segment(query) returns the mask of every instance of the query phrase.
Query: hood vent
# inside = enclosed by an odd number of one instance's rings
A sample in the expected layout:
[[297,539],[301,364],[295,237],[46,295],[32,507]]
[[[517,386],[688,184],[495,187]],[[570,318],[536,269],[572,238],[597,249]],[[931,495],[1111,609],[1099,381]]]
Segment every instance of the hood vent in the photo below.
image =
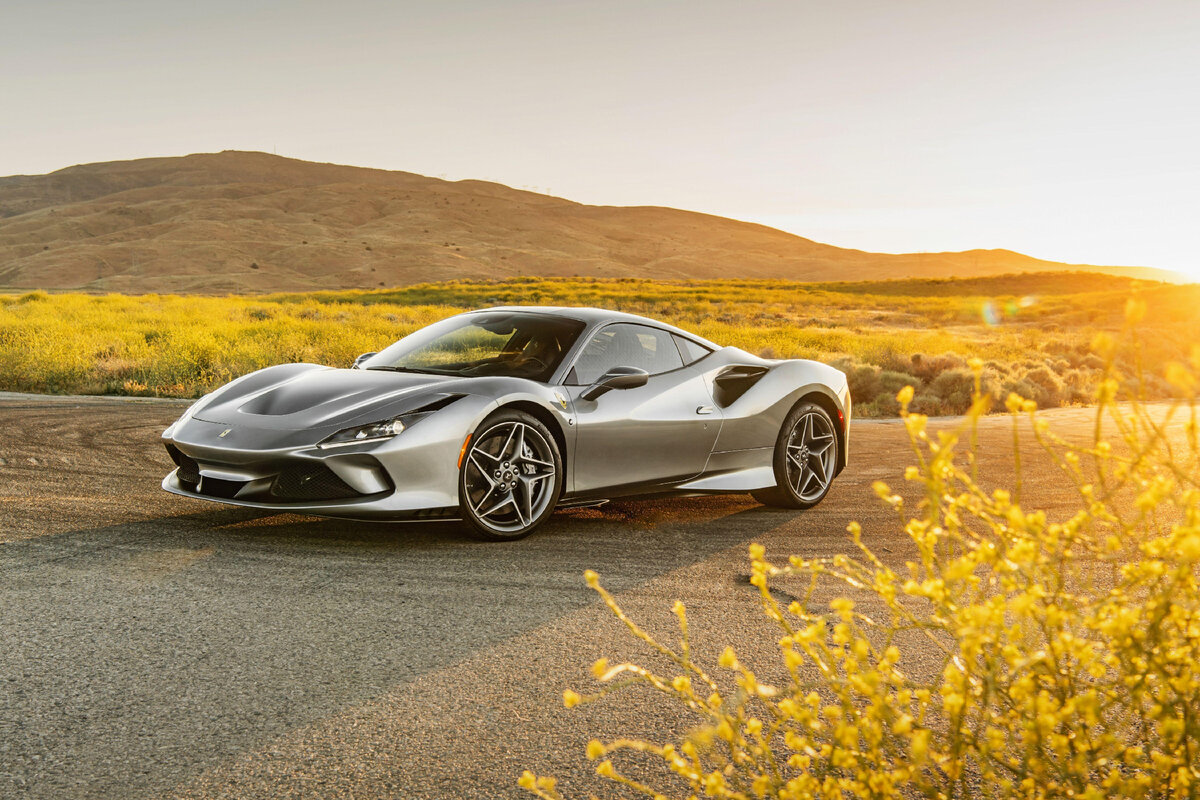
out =
[[377,401],[384,401],[444,382],[447,378],[422,375],[404,375],[374,371],[331,370],[313,370],[267,390],[240,403],[238,410],[244,413],[262,416],[286,416],[320,407],[333,412],[351,412],[358,406]]
[[441,396],[434,400],[410,411],[405,414],[430,413],[442,409],[467,395],[459,393],[454,393]]

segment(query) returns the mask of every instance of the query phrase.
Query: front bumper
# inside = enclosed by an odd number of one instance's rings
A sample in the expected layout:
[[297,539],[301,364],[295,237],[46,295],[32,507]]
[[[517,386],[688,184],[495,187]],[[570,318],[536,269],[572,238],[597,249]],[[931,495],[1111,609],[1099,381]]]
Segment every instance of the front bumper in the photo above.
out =
[[[190,419],[170,428],[162,440],[177,468],[162,481],[163,490],[179,495],[257,509],[356,519],[454,518],[458,513],[458,456],[472,419],[455,419],[467,408],[460,409],[451,406],[409,428],[389,440],[322,449],[313,444],[294,445],[296,431],[279,434],[270,430]],[[308,441],[321,438],[313,433]]]
[[265,510],[275,513],[288,513],[344,519],[370,521],[418,519],[438,520],[459,519],[458,507],[399,509],[385,497],[371,497],[313,502],[263,502],[247,498],[231,497],[221,497],[205,494],[180,481],[177,469],[167,475],[161,483],[163,489],[176,495],[230,505]]

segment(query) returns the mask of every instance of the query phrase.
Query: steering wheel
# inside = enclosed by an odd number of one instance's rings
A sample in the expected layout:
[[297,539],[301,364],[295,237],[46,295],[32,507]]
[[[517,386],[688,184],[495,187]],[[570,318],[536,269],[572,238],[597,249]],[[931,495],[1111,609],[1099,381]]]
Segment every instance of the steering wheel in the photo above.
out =
[[525,368],[529,365],[532,364],[537,366],[539,372],[548,370],[548,364],[540,358],[532,355],[522,354],[521,359],[517,362],[521,364],[521,368]]

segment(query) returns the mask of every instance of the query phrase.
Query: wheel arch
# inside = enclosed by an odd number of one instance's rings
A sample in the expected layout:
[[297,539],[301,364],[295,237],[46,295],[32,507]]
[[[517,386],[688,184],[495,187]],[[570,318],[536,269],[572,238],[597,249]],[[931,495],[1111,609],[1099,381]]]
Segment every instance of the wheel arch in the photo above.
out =
[[544,424],[554,438],[562,459],[564,491],[569,468],[566,433],[563,428],[561,420],[553,411],[539,403],[531,400],[512,400],[501,404],[492,412],[508,410],[517,410],[528,414]]
[[793,405],[789,412],[805,402],[810,402],[820,407],[828,413],[834,425],[838,443],[838,461],[835,475],[839,474],[845,468],[847,460],[846,444],[845,415],[836,398],[831,394],[815,386],[802,391],[801,395]]

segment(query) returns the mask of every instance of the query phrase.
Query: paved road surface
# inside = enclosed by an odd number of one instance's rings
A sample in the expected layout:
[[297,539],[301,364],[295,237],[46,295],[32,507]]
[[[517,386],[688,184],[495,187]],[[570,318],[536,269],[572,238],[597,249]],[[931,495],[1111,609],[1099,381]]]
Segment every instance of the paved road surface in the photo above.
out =
[[[862,520],[868,541],[883,557],[902,562],[908,550],[892,514],[881,510],[869,487],[876,478],[898,479],[910,456],[902,427],[894,421],[854,423],[851,464],[821,507],[804,513],[763,509],[746,496],[613,503],[600,510],[560,512],[542,532],[518,543],[481,544],[453,523],[396,525],[335,522],[233,509],[163,494],[158,483],[170,467],[157,435],[187,404],[175,402],[0,395],[0,798],[296,797],[501,798],[525,796],[514,783],[523,768],[557,775],[575,792],[601,791],[582,752],[588,738],[633,734],[669,736],[684,723],[673,709],[632,693],[569,711],[560,706],[563,688],[591,688],[588,666],[599,657],[648,659],[583,585],[582,570],[594,567],[622,602],[656,631],[670,631],[670,604],[677,598],[688,604],[699,652],[714,658],[728,642],[766,670],[777,634],[765,627],[746,577],[745,546],[758,540],[775,556],[845,552],[847,521]],[[1008,419],[990,418],[984,423],[984,474],[1003,474],[1012,443]],[[1031,467],[1039,501],[1051,507],[1070,496],[1055,469],[1034,459]],[[1085,432],[1091,411],[1052,412],[1062,431]]]

